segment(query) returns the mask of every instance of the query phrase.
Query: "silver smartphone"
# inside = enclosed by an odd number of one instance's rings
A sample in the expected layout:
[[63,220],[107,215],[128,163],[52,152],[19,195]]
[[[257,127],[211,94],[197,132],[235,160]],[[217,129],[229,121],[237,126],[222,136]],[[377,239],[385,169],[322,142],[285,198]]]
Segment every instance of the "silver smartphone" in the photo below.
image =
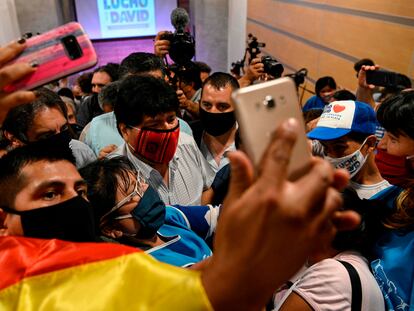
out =
[[300,133],[293,149],[288,169],[289,179],[293,180],[303,175],[309,168],[311,157],[310,149],[308,145],[302,113],[299,103],[295,84],[291,78],[286,77],[246,87],[235,91],[232,95],[235,105],[235,110],[240,132],[243,147],[256,166],[258,165],[269,142],[272,134],[279,125],[284,121],[290,118],[295,118],[299,120],[300,128]]

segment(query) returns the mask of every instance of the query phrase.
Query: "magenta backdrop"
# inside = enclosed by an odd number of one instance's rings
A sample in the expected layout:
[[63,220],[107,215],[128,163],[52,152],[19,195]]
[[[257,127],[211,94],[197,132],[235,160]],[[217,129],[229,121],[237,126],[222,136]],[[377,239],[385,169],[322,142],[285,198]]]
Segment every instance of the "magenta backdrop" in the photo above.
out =
[[102,66],[110,62],[120,63],[126,56],[133,52],[147,52],[154,53],[153,44],[153,39],[151,38],[149,39],[121,39],[102,41],[94,41],[93,44],[95,48],[96,52],[98,56],[98,66]]
[[[110,40],[94,41],[93,44],[98,57],[98,64],[93,68],[89,69],[83,72],[93,71],[96,67],[105,65],[110,62],[119,63],[128,55],[133,52],[148,52],[153,53],[153,38],[147,39],[118,39]],[[77,78],[82,72],[68,77],[69,85],[72,86]]]

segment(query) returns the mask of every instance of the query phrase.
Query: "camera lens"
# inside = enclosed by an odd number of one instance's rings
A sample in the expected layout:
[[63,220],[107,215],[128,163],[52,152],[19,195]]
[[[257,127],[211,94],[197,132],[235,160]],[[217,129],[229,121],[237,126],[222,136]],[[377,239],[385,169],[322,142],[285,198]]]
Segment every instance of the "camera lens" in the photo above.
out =
[[275,78],[280,78],[284,70],[284,69],[283,65],[276,60],[269,56],[263,56],[262,58],[262,62],[264,66],[264,72],[269,74]]
[[269,109],[271,109],[275,107],[276,105],[276,103],[272,96],[268,95],[267,95],[264,100],[264,102],[263,102],[265,106]]
[[61,41],[64,47],[65,51],[69,58],[73,60],[79,58],[83,55],[82,50],[75,36],[71,35],[64,37],[61,40]]

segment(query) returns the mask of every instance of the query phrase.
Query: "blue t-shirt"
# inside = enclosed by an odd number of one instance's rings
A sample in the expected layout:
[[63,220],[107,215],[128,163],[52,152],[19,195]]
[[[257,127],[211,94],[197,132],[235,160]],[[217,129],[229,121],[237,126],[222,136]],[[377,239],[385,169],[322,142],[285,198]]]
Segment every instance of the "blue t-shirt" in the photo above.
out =
[[302,109],[303,113],[304,112],[314,109],[321,109],[323,110],[326,105],[326,103],[319,97],[315,95],[314,95],[308,99]]
[[146,252],[158,260],[176,266],[187,267],[203,260],[212,255],[212,251],[205,241],[214,233],[217,223],[220,207],[206,206],[166,206],[166,212],[165,223],[158,231],[159,235],[169,240],[162,245],[149,249]]
[[378,242],[375,248],[375,253],[378,258],[371,262],[371,268],[375,278],[379,285],[385,299],[387,310],[413,310],[414,305],[414,293],[413,289],[414,277],[414,229],[408,232],[404,232],[400,230],[388,230],[381,238]]
[[[387,230],[378,241],[374,249],[376,257],[371,263],[371,269],[375,278],[379,285],[385,299],[387,310],[413,310],[411,304],[414,303],[414,293],[413,289],[414,279],[414,231],[412,227],[410,230]],[[387,204],[389,208],[395,209],[395,200],[403,189],[396,186],[392,186],[384,190],[372,198],[382,200]]]

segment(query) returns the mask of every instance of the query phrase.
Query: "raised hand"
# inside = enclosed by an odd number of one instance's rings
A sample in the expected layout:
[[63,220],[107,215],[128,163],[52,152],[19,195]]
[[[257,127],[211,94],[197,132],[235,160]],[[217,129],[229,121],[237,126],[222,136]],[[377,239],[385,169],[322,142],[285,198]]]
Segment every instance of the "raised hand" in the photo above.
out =
[[26,47],[24,38],[5,46],[0,48],[0,125],[3,122],[5,117],[10,109],[18,105],[30,102],[34,100],[36,96],[33,92],[29,91],[5,92],[4,87],[20,79],[36,70],[36,64],[20,63],[9,65],[6,64],[20,54]]

